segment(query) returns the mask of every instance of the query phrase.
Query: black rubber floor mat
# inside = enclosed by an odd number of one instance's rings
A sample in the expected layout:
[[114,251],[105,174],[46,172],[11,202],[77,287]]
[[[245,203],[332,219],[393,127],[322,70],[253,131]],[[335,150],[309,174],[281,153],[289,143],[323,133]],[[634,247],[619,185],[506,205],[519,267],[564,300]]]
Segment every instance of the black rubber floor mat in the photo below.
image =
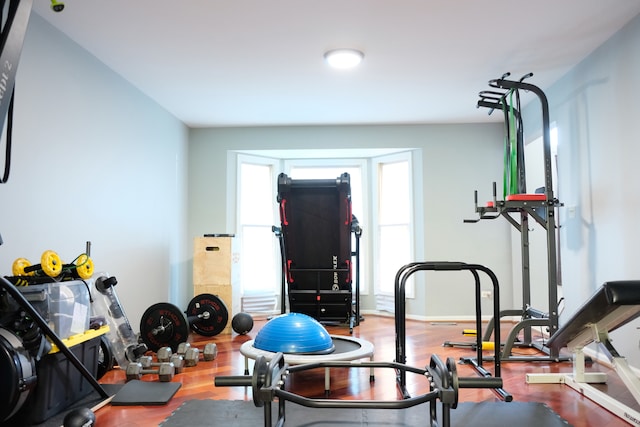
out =
[[126,383],[117,393],[111,402],[112,406],[128,406],[151,405],[165,405],[176,393],[182,384],[178,382],[154,382],[133,380]]
[[[413,427],[428,425],[429,405],[425,404],[406,409],[324,409],[308,408],[287,402],[286,407],[286,417],[285,426],[294,427],[328,427],[332,426],[349,427],[380,427],[384,426]],[[451,411],[451,427],[463,427],[477,425],[488,427],[569,427],[569,424],[547,406],[541,403],[523,402],[467,402],[459,404],[457,409]],[[255,407],[252,402],[215,400],[192,400],[184,403],[170,416],[161,423],[161,427],[175,427],[189,425],[207,425],[231,427],[258,427],[264,425],[263,408]],[[272,407],[274,423],[277,412],[277,404],[273,403]],[[438,423],[442,425],[441,414]]]

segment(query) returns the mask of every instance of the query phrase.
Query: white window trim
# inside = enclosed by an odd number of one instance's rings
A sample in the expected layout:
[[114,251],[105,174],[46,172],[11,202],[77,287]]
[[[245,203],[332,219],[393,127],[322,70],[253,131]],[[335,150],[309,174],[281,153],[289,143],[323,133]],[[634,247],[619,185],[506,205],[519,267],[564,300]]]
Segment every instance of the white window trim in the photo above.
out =
[[[372,163],[371,168],[372,182],[377,184],[380,178],[378,173],[380,164],[407,161],[409,164],[409,169],[411,174],[410,185],[411,204],[413,208],[410,213],[409,226],[409,235],[411,240],[410,247],[410,262],[417,261],[416,255],[423,253],[422,246],[416,242],[416,232],[423,232],[416,221],[417,216],[422,217],[422,211],[421,198],[416,198],[416,183],[422,183],[422,168],[417,168],[413,159],[415,150],[409,150],[388,155],[378,156],[371,159]],[[379,251],[380,243],[378,233],[372,233],[372,243],[373,251],[372,256],[374,293],[376,296],[376,305],[383,310],[388,304],[387,300],[394,294],[387,292],[383,292],[380,288],[380,280],[379,273],[377,268],[380,255]],[[379,219],[377,206],[379,202],[378,197],[378,190],[370,193],[374,199],[371,204],[372,210],[371,216],[372,220],[372,227],[378,228],[379,224]],[[405,290],[406,298],[415,298],[415,282],[410,277]],[[420,200],[420,205],[416,204]]]
[[[233,191],[228,191],[233,194],[233,202],[230,201],[229,193],[227,194],[228,206],[227,204],[228,221],[233,220],[233,228],[229,228],[236,230],[236,239],[242,242],[242,237],[240,234],[241,227],[240,210],[236,203],[238,203],[237,196],[241,191],[241,164],[246,163],[261,165],[271,166],[273,171],[272,177],[271,190],[272,194],[276,193],[278,171],[281,163],[279,159],[234,152],[235,157],[235,161],[227,163],[235,165],[232,172],[234,176],[233,183]],[[241,292],[241,299],[243,303],[243,308],[255,306],[259,312],[261,307],[267,307],[271,305],[271,300],[266,300],[273,296],[279,304],[281,291],[281,265],[278,256],[274,257],[276,275],[273,279],[273,293],[269,291],[262,293],[256,293],[252,292],[245,295],[242,286],[240,290],[235,290]],[[272,206],[272,218],[276,219],[278,214],[277,205],[274,197],[274,202]],[[274,251],[279,251],[279,243],[274,234]],[[241,267],[240,272],[240,284],[243,280]],[[240,262],[247,262],[245,259]],[[233,213],[229,212],[233,209]]]
[[[424,209],[422,197],[423,192],[423,177],[422,162],[413,162],[413,159],[422,159],[421,149],[401,148],[390,149],[315,150],[244,150],[240,151],[228,150],[227,155],[227,193],[226,197],[227,215],[227,230],[236,230],[238,222],[237,196],[238,192],[238,168],[239,162],[246,157],[255,160],[261,158],[266,162],[275,166],[277,170],[287,171],[283,164],[297,158],[298,164],[317,164],[318,159],[326,159],[328,163],[337,164],[344,160],[346,164],[354,164],[353,160],[349,160],[344,157],[355,158],[366,163],[366,172],[363,172],[363,201],[366,207],[363,218],[359,218],[364,230],[359,246],[369,252],[368,262],[374,263],[375,257],[373,253],[375,249],[374,234],[368,230],[376,226],[377,215],[371,207],[377,205],[377,200],[368,201],[369,197],[377,198],[377,192],[373,192],[370,186],[377,181],[377,163],[395,156],[409,156],[411,162],[413,206],[412,219],[413,256],[415,261],[422,261],[425,253],[423,238],[415,239],[415,236],[424,236]],[[365,260],[361,260],[361,269],[360,291],[363,296],[375,292],[372,270]],[[415,298],[415,293],[413,284],[407,288],[406,298]],[[420,283],[424,281],[423,275],[417,275],[416,282]],[[277,194],[277,175],[274,179],[274,194]],[[276,202],[274,203],[276,222],[278,217]],[[280,277],[277,288],[278,295],[280,292]],[[390,296],[384,296],[385,301]]]

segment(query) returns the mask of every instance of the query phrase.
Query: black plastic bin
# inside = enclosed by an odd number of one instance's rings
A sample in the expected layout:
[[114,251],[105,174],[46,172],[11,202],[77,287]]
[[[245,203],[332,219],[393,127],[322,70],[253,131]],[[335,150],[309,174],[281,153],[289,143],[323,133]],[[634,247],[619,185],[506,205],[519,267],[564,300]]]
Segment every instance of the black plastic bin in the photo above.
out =
[[[29,400],[17,416],[18,420],[27,424],[39,424],[51,417],[58,414],[87,395],[94,390],[91,385],[68,359],[65,355],[54,347],[52,351],[36,363],[37,385],[30,395]],[[101,337],[106,331],[104,327],[99,330],[90,330],[83,334],[75,335],[63,341],[95,378],[97,374]]]

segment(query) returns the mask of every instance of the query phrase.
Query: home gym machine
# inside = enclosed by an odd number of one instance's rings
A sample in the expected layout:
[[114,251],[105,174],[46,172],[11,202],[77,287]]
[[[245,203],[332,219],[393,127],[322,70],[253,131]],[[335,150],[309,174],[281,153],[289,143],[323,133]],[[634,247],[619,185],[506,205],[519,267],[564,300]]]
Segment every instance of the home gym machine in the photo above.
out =
[[[344,173],[336,179],[292,179],[282,172],[278,178],[278,199],[281,227],[272,229],[279,238],[282,260],[281,312],[286,313],[285,295],[288,295],[289,310],[309,315],[322,323],[348,323],[351,332],[359,323],[359,240],[362,230],[352,214],[350,183],[349,173]],[[356,251],[352,252],[352,233],[356,241]],[[353,269],[357,280],[353,283]],[[351,261],[355,254],[355,267]],[[353,308],[355,291],[355,316]]]
[[[402,364],[406,364],[406,283],[410,276],[419,271],[468,271],[473,275],[475,283],[476,326],[480,331],[481,323],[481,286],[479,272],[483,272],[490,278],[493,288],[493,316],[497,317],[500,313],[499,304],[499,285],[498,280],[494,273],[486,267],[475,264],[468,264],[460,262],[414,262],[401,267],[396,274],[394,287],[395,309],[396,355],[395,361]],[[483,367],[482,348],[481,338],[478,334],[476,347],[477,353],[477,360],[465,360],[465,362],[471,363],[474,369],[484,378],[491,378],[492,374]],[[500,346],[500,323],[495,323],[494,346],[495,351],[494,364],[494,373],[495,379],[500,379],[501,373],[499,352]],[[404,398],[411,398],[406,386],[406,372],[402,370],[397,370],[397,384]],[[499,397],[505,401],[512,401],[513,397],[500,386],[488,387],[493,389]]]
[[[484,206],[479,206],[477,189],[475,193],[475,208],[478,218],[463,220],[467,223],[474,223],[484,219],[504,218],[520,232],[522,272],[522,309],[506,310],[491,319],[483,338],[487,341],[503,317],[516,316],[521,319],[511,330],[501,350],[500,357],[502,361],[559,361],[564,358],[560,357],[558,351],[532,339],[532,327],[546,328],[551,336],[558,330],[558,266],[556,208],[563,206],[554,195],[553,188],[549,109],[546,96],[540,88],[523,81],[534,74],[529,73],[518,80],[508,80],[509,72],[500,78],[489,81],[489,86],[493,89],[480,92],[477,107],[490,108],[490,113],[495,110],[502,110],[504,114],[505,130],[505,167],[503,200],[498,200],[495,182],[493,186],[493,199]],[[520,106],[520,90],[535,94],[540,101],[542,113],[544,170],[545,186],[533,194],[527,193],[524,164],[524,142]],[[546,231],[548,283],[548,310],[537,309],[531,306],[530,261],[529,246],[529,218],[533,218]],[[520,356],[512,354],[513,346],[536,348],[546,355]],[[479,328],[476,334],[482,333]],[[522,331],[522,338],[518,337]]]
[[[459,389],[466,388],[493,388],[502,387],[502,378],[458,377],[456,363],[451,357],[444,362],[437,355],[432,355],[428,366],[424,369],[415,368],[394,362],[322,362],[291,366],[286,363],[282,353],[276,353],[269,362],[264,356],[257,357],[252,376],[217,376],[214,381],[216,386],[236,386],[251,387],[254,405],[264,409],[264,427],[272,427],[272,404],[277,398],[278,407],[276,427],[285,426],[286,401],[309,408],[326,409],[359,409],[363,410],[398,409],[408,409],[429,402],[429,409],[424,411],[423,426],[428,413],[430,420],[429,425],[433,427],[441,426],[448,427],[451,423],[451,410],[457,408]],[[285,390],[286,379],[290,374],[314,369],[337,368],[391,368],[404,373],[409,372],[424,376],[429,381],[430,391],[421,395],[400,400],[343,400],[310,398]],[[349,417],[363,417],[363,412],[355,414],[344,414]],[[438,400],[440,404],[440,411],[436,410]],[[438,421],[437,415],[441,415],[441,425]],[[341,423],[336,420],[336,426]]]

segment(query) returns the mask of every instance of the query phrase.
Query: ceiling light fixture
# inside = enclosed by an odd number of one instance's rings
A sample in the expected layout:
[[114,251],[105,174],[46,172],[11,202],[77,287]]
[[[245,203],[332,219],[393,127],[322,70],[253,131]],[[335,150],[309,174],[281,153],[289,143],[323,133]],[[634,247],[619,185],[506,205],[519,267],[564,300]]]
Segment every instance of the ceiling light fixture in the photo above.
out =
[[360,64],[364,58],[364,52],[355,49],[345,48],[341,48],[328,51],[324,54],[324,58],[331,67],[339,69],[348,69],[353,68]]

